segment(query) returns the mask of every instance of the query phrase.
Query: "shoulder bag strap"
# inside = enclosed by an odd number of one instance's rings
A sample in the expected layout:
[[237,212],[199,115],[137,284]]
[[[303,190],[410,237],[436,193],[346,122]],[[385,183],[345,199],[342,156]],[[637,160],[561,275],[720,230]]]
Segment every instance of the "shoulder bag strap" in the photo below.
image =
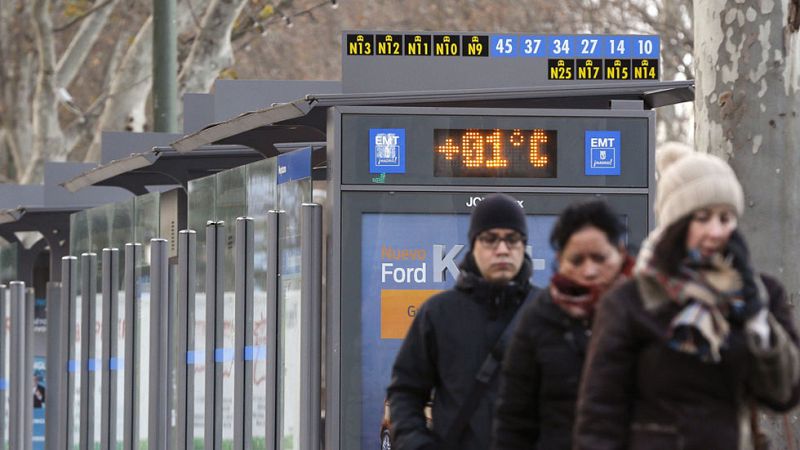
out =
[[471,417],[479,405],[501,364],[503,354],[512,332],[521,315],[520,311],[538,294],[538,289],[532,287],[524,302],[520,305],[513,317],[485,359],[476,375],[470,391],[445,436],[442,450],[456,449],[459,441]]

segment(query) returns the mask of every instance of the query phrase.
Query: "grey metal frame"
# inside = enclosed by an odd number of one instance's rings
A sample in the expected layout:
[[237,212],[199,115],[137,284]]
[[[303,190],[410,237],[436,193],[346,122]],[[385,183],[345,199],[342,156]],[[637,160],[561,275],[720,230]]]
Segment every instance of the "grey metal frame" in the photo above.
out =
[[[252,317],[254,293],[254,219],[250,217],[240,217],[236,219],[235,238],[234,280],[235,288],[235,301],[234,390],[234,429],[241,432],[234,433],[233,450],[241,450],[251,447],[252,433],[252,416],[245,413],[245,398],[252,398],[252,376],[253,364],[252,359],[247,359],[245,347],[253,345],[252,332]],[[251,326],[246,326],[248,320]]]
[[[375,190],[396,191],[401,190],[420,191],[441,190],[473,192],[558,192],[569,193],[598,192],[598,189],[613,191],[622,190],[629,192],[629,188],[605,188],[600,186],[574,187],[527,187],[521,183],[512,185],[458,185],[452,186],[379,184],[343,185],[341,177],[342,171],[342,154],[340,142],[342,134],[341,123],[342,116],[347,114],[437,116],[552,117],[645,118],[649,123],[649,151],[648,167],[653,168],[653,151],[655,147],[655,111],[640,109],[535,109],[509,108],[457,108],[403,107],[339,106],[328,109],[328,138],[327,145],[330,179],[329,189],[333,189],[333,193],[339,190]],[[650,176],[647,191],[651,196],[655,194],[654,171],[650,169]]]
[[[326,274],[326,381],[325,442],[328,448],[337,448],[341,445],[342,427],[341,419],[342,347],[341,263],[342,259],[342,193],[346,191],[392,192],[397,191],[424,192],[439,191],[475,193],[505,192],[607,194],[623,193],[648,195],[648,204],[652,207],[655,191],[654,171],[650,170],[647,188],[632,189],[587,187],[579,188],[561,187],[557,188],[547,187],[466,185],[452,186],[424,186],[408,185],[404,186],[375,184],[363,185],[342,185],[342,162],[344,149],[341,148],[342,128],[342,114],[378,114],[504,116],[620,117],[642,117],[648,120],[648,134],[649,146],[647,158],[649,168],[654,168],[655,130],[655,112],[651,110],[603,109],[532,109],[510,108],[446,108],[359,106],[332,106],[327,112],[328,189],[325,207],[329,211],[330,225],[326,237],[330,243],[326,250],[327,269]],[[655,223],[651,207],[647,211],[648,227],[652,228]]]
[[321,444],[321,348],[322,265],[323,250],[322,227],[322,205],[304,202],[301,206],[301,283],[301,389],[300,450],[319,449]]
[[216,351],[224,345],[224,308],[223,299],[224,247],[225,243],[224,222],[209,221],[206,226],[206,340],[206,397],[205,444],[214,450],[221,449],[221,427],[222,423],[221,410],[222,386],[222,365],[216,366]]
[[174,335],[176,339],[176,355],[177,361],[176,382],[177,390],[175,410],[177,435],[175,439],[176,448],[182,450],[189,450],[188,444],[194,440],[189,434],[188,422],[193,415],[188,397],[193,394],[194,380],[189,371],[193,369],[187,362],[189,328],[194,325],[189,323],[189,309],[193,307],[195,301],[196,241],[196,232],[192,230],[181,230],[178,235],[178,268],[177,272],[178,296],[176,303],[176,329]]
[[97,254],[91,253],[81,253],[80,273],[81,283],[82,345],[81,353],[86,364],[80,364],[81,376],[81,416],[80,449],[89,449],[94,435],[94,427],[100,424],[94,424],[94,389],[97,363],[95,357],[94,327],[96,322],[96,288]]
[[133,360],[134,346],[137,330],[135,324],[136,303],[138,302],[141,292],[140,288],[137,283],[139,276],[139,262],[142,257],[142,245],[138,243],[125,243],[125,257],[124,278],[126,335],[123,362],[125,377],[123,415],[125,413],[123,445],[124,450],[137,450],[135,446],[134,434],[138,428],[138,415],[133,411],[134,381],[135,369]]
[[103,315],[102,324],[103,353],[101,367],[103,399],[102,397],[101,450],[115,450],[116,444],[116,425],[119,405],[115,405],[119,388],[117,377],[111,374],[119,367],[112,363],[112,358],[118,358],[118,334],[119,328],[118,317],[119,281],[119,248],[103,248],[102,253],[102,278],[101,283],[102,291]]
[[168,393],[170,381],[169,348],[170,344],[169,333],[169,280],[168,243],[166,239],[156,238],[151,240],[151,279],[151,301],[149,353],[150,363],[149,367],[148,438],[148,449],[168,449],[170,401]]
[[[8,380],[5,376],[7,368],[5,362],[6,328],[4,324],[0,329],[0,382],[5,385],[0,388],[0,420],[7,420],[9,413],[6,409],[6,400],[9,390]],[[4,284],[0,284],[0,319],[1,323],[5,324],[5,314],[8,302],[7,300],[8,290],[8,286]],[[0,421],[0,448],[4,447],[7,438],[4,424]]]
[[[47,447],[53,449],[64,449],[66,445],[64,439],[66,435],[67,391],[65,364],[68,356],[69,304],[61,297],[62,283],[52,281],[47,283],[47,304],[48,324],[47,328],[48,368],[46,376],[47,398],[45,440]],[[63,279],[65,271],[62,258],[61,274]],[[0,341],[0,361],[2,361],[2,345]],[[0,289],[0,298],[4,298],[4,294]],[[4,412],[0,410],[0,417],[3,417]],[[0,311],[0,317],[4,316]]]
[[266,284],[267,296],[267,357],[265,390],[266,388],[266,444],[277,448],[276,436],[277,418],[276,412],[277,390],[277,351],[278,341],[277,337],[278,331],[278,284],[279,280],[278,251],[278,234],[281,211],[271,210],[267,214],[267,255],[269,259]]
[[20,281],[11,281],[8,286],[10,297],[9,301],[11,330],[10,339],[10,349],[24,349],[10,354],[9,379],[9,440],[10,448],[23,450],[29,448],[30,435],[26,435],[26,402],[29,398],[25,389],[24,376],[24,363],[26,358],[24,325],[26,312],[25,304],[26,300],[25,283]]
[[326,399],[325,422],[325,442],[330,446],[336,447],[340,446],[341,370],[341,315],[340,294],[341,284],[339,267],[341,256],[341,161],[339,140],[341,135],[341,109],[333,107],[327,110],[327,125],[328,179],[328,193],[326,197],[326,208],[329,212],[330,222],[327,238],[330,244],[327,250],[326,294],[327,298],[326,313]]

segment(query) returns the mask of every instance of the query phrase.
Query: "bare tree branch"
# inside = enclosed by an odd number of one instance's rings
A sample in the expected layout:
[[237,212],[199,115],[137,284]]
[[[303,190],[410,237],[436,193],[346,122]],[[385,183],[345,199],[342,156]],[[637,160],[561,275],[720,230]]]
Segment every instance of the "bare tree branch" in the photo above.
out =
[[[104,1],[94,6],[65,24],[58,26],[54,27],[52,31],[56,33],[64,31],[70,28],[76,24],[82,21],[96,12],[101,10],[107,6],[111,5],[112,3],[116,3],[116,0],[104,0]],[[113,5],[112,8],[108,8],[113,10]]]
[[102,4],[92,8],[96,13],[92,14],[90,18],[82,23],[80,29],[70,42],[68,47],[58,62],[56,70],[56,87],[65,88],[71,83],[85,61],[91,50],[94,44],[100,35],[108,19],[119,0],[106,0]]
[[199,30],[201,25],[202,15],[212,0],[178,0],[176,7],[176,24],[179,34],[194,29]]
[[106,68],[106,74],[101,94],[95,100],[84,112],[83,116],[69,124],[64,130],[66,146],[69,151],[68,159],[82,161],[85,157],[92,140],[92,136],[97,130],[97,125],[101,108],[105,106],[111,87],[111,82],[117,73],[125,52],[128,40],[127,32],[117,40],[113,49]]

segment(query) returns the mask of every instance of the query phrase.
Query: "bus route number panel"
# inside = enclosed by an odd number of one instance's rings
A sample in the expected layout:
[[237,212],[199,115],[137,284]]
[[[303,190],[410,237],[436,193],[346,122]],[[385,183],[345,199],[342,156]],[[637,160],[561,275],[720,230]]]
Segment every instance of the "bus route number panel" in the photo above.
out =
[[439,61],[470,60],[486,58],[494,60],[494,64],[503,64],[515,60],[546,60],[546,80],[587,80],[640,81],[659,80],[660,37],[652,35],[539,35],[505,34],[435,33],[427,34],[395,32],[346,32],[343,39],[343,54],[347,57],[410,57],[414,60],[428,58]]
[[465,185],[584,187],[616,187],[647,188],[649,184],[649,131],[652,111],[631,111],[629,116],[606,116],[603,111],[580,112],[581,116],[564,115],[520,116],[497,115],[497,110],[486,110],[485,114],[467,115],[392,113],[393,108],[366,108],[370,111],[388,111],[384,114],[346,112],[340,115],[341,125],[338,140],[341,149],[342,185]]

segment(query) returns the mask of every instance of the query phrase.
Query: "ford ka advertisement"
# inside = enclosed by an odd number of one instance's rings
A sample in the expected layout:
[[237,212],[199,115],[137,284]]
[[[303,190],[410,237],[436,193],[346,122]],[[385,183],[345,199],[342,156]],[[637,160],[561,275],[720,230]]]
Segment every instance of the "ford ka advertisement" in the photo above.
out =
[[[371,213],[362,215],[362,301],[361,305],[362,405],[361,449],[379,448],[381,444],[379,436],[384,415],[384,401],[393,363],[405,335],[419,307],[432,295],[453,286],[458,275],[458,265],[470,249],[467,234],[469,223],[469,214],[405,214]],[[549,233],[557,217],[553,215],[532,215],[527,217],[529,233],[527,250],[534,262],[533,283],[539,286],[546,285],[551,273],[554,254],[548,243]],[[471,201],[481,201],[478,196]]]

